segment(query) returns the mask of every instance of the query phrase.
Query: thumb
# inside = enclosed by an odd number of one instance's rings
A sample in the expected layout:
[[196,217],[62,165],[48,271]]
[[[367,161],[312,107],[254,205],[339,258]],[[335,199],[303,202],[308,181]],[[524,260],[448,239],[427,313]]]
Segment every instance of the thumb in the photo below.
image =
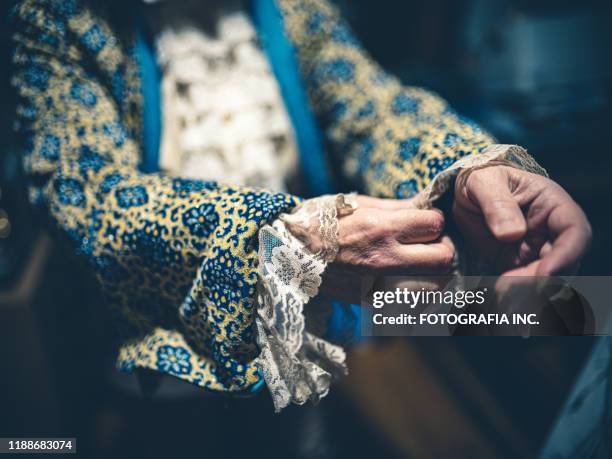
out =
[[468,192],[472,201],[478,204],[484,216],[487,226],[493,234],[498,240],[508,242],[517,240],[523,237],[527,231],[527,227],[526,222],[520,207],[512,194],[506,177],[501,177],[497,174],[479,174],[479,177],[474,176],[468,185]]

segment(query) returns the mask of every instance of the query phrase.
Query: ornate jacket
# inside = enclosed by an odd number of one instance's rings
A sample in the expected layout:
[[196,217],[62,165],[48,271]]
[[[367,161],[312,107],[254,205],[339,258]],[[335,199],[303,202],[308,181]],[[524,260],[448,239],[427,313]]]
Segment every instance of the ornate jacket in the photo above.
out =
[[[23,0],[12,11],[15,47],[12,80],[19,93],[18,127],[25,140],[23,162],[32,203],[40,209],[94,271],[108,297],[121,341],[118,357],[118,368],[128,371],[141,367],[173,375],[213,391],[238,392],[260,388],[263,379],[253,362],[258,353],[254,325],[258,229],[298,203],[300,198],[291,195],[172,176],[142,167],[146,141],[147,100],[143,95],[143,67],[136,56],[138,41],[128,13],[113,11],[112,3],[81,0]],[[296,82],[280,85],[290,112],[309,111],[291,115],[308,181],[314,185],[323,181],[323,176],[368,195],[401,198],[411,197],[460,157],[479,154],[494,140],[473,123],[457,115],[441,98],[423,89],[405,86],[374,63],[328,0],[255,0],[254,15],[274,14],[261,22],[273,69],[295,65]],[[279,51],[274,47],[284,39],[288,45]],[[324,156],[313,162],[311,156],[320,153]]]

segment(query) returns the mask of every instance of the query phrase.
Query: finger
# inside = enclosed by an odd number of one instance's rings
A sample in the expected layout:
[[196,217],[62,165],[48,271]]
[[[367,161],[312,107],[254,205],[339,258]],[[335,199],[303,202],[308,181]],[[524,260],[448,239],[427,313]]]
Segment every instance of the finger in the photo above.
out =
[[449,236],[445,234],[446,235],[441,236],[441,237],[439,242],[449,248],[453,253],[454,255],[455,249],[455,248],[454,244],[452,240]]
[[516,200],[513,196],[509,188],[507,180],[499,180],[499,177],[478,176],[473,173],[466,184],[470,199],[478,204],[485,218],[487,225],[493,234],[498,240],[506,242],[515,241],[521,238],[526,234],[527,228],[526,222],[522,212]]
[[444,229],[444,217],[441,211],[436,209],[428,210],[407,209],[394,211],[390,214],[389,223],[394,230],[395,234],[395,239],[402,244],[424,243],[434,241],[440,237]]
[[453,264],[455,252],[450,239],[443,242],[427,244],[411,244],[398,246],[397,251],[397,264],[396,268],[407,274],[416,275],[446,274],[451,271]]
[[426,276],[395,277],[383,278],[381,279],[385,280],[384,286],[384,290],[395,290],[396,288],[412,290],[421,290],[435,291],[442,290],[453,281],[453,276],[447,275],[430,275]]
[[500,242],[496,239],[488,228],[482,214],[474,215],[458,210],[456,202],[453,206],[453,216],[464,237],[469,244],[488,260],[497,260],[500,249]]
[[489,229],[482,215],[473,216],[464,212],[456,212],[456,204],[452,212],[456,222],[461,229],[464,236],[468,243],[474,248],[487,260],[494,266],[502,272],[503,272],[534,260],[532,254],[535,246],[537,246],[537,241],[528,245],[526,241],[508,242],[501,242],[495,238]]
[[455,251],[452,242],[447,238],[443,238],[438,242],[427,244],[405,244],[394,243],[371,247],[370,250],[363,251],[362,249],[341,251],[335,261],[330,265],[330,269],[365,273],[378,276],[391,275],[429,275],[448,274],[453,264]]
[[535,260],[540,257],[542,248],[547,241],[546,235],[534,231],[527,234],[527,235],[518,245],[518,260],[520,264],[525,264]]
[[538,274],[538,270],[542,260],[536,260],[526,265],[518,267],[514,269],[509,270],[503,273],[502,273],[501,277],[534,277]]
[[549,254],[552,249],[552,244],[548,241],[546,241],[540,250],[540,258],[544,258]]
[[359,195],[357,198],[358,205],[365,208],[375,208],[391,210],[405,209],[412,208],[411,200],[403,199],[395,199],[377,198],[363,195]]
[[537,275],[544,276],[548,276],[556,274],[571,273],[577,268],[580,260],[587,248],[590,237],[587,234],[587,230],[579,225],[573,225],[565,230],[556,238],[547,254],[542,259],[537,271]]

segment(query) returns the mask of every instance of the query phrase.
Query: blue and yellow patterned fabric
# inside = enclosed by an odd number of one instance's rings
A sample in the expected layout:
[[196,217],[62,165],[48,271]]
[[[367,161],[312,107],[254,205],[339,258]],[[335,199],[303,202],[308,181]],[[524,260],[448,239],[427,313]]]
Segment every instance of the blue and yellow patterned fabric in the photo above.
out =
[[[254,337],[255,287],[257,279],[256,236],[259,228],[299,203],[299,198],[289,195],[140,171],[143,148],[143,108],[141,71],[134,56],[135,34],[112,19],[111,3],[80,0],[23,0],[15,8],[12,15],[15,44],[13,82],[19,93],[18,126],[27,144],[23,161],[32,203],[44,211],[52,223],[95,272],[111,304],[121,342],[118,357],[119,368],[129,371],[140,366],[173,375],[214,391],[237,392],[259,387],[262,380],[253,362],[258,352]],[[425,90],[403,86],[373,63],[327,0],[276,0],[284,26],[296,54],[304,84],[329,154],[324,160],[336,177],[367,194],[403,198],[412,196],[459,157],[480,152],[494,140],[476,126],[456,115],[443,100]]]
[[329,152],[329,165],[355,188],[369,195],[385,197],[408,198],[424,188],[433,177],[463,156],[481,152],[495,140],[472,122],[459,116],[438,96],[420,88],[404,86],[375,63],[363,48],[328,0],[277,0],[282,12],[287,33],[297,52],[303,78],[308,89],[311,103],[324,132]]

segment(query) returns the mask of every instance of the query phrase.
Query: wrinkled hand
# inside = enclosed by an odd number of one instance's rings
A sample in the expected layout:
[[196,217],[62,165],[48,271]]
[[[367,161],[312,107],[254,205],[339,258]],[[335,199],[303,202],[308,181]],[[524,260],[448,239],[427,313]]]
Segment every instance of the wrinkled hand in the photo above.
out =
[[352,301],[358,300],[360,285],[366,278],[372,279],[376,276],[391,275],[446,275],[451,269],[455,251],[450,238],[443,234],[444,224],[444,216],[440,210],[419,210],[412,207],[410,201],[404,200],[380,199],[363,196],[357,196],[358,207],[352,214],[339,218],[339,250],[335,261],[330,264],[324,275],[322,290],[336,298]]
[[340,219],[339,238],[339,249],[334,266],[378,275],[407,274],[443,274],[448,272],[451,267],[454,255],[454,247],[448,236],[442,236],[444,225],[444,216],[440,210],[420,210],[412,208],[409,201],[386,200],[361,196],[357,198],[359,205],[355,212]]
[[544,276],[569,273],[576,270],[590,243],[591,237],[591,228],[582,210],[559,185],[547,178],[508,166],[498,165],[470,171],[462,171],[456,180],[453,216],[464,237],[476,250],[496,265],[505,276]]

